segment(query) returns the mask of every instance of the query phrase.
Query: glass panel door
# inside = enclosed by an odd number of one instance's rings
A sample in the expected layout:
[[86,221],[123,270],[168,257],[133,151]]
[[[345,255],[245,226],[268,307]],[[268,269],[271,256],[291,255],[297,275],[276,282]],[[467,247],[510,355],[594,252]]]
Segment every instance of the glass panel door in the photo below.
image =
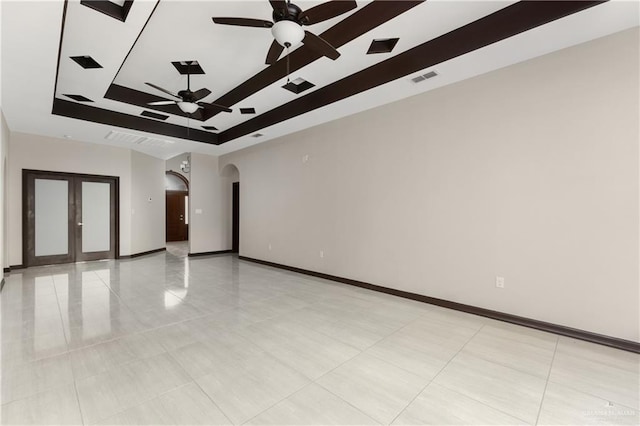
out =
[[118,179],[114,177],[108,177],[28,170],[23,170],[23,195],[24,199],[23,212],[23,265],[32,266],[112,258],[116,257],[118,223],[117,219]]
[[35,256],[65,255],[69,253],[68,223],[69,215],[69,205],[68,201],[69,193],[69,182],[65,180],[39,179],[35,179],[34,185],[35,193],[35,204],[34,208],[35,218]]
[[83,253],[109,251],[110,247],[110,183],[90,182],[83,181],[81,184],[82,208],[82,219],[81,217],[82,234],[81,245],[80,249]]
[[23,208],[23,221],[25,225],[23,243],[23,265],[34,266],[69,262],[73,261],[75,248],[72,234],[73,208],[73,178],[40,172],[23,173],[23,186],[25,193]]
[[80,176],[76,178],[76,201],[75,206],[77,223],[76,234],[76,261],[96,260],[110,258],[115,258],[115,217],[117,213],[115,207],[116,199],[115,180],[110,178]]

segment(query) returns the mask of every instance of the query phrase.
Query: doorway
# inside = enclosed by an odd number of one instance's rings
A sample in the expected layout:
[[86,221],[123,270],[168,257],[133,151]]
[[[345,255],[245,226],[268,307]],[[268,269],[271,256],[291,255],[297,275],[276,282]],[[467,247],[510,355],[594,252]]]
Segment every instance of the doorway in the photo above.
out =
[[239,182],[234,182],[232,189],[232,253],[239,253],[239,199]]
[[118,254],[118,219],[119,177],[114,177],[30,170],[23,170],[23,257],[25,266],[33,266],[115,258]]
[[189,236],[189,218],[188,214],[189,210],[189,201],[188,182],[186,178],[177,172],[167,171],[165,176],[166,180],[165,184],[166,194],[166,242],[176,242],[187,241]]

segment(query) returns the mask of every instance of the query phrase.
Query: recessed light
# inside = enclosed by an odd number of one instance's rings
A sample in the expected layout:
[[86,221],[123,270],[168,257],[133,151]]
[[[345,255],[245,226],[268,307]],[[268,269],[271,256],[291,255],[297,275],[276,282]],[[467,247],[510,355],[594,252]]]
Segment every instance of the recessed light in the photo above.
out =
[[400,38],[385,38],[383,39],[374,39],[371,44],[366,54],[388,53],[392,51],[398,42]]
[[72,137],[71,135],[66,134],[65,133],[64,138],[69,139],[73,138]]
[[98,68],[102,68],[102,66],[95,60],[90,56],[88,55],[85,55],[81,56],[74,56],[69,58],[73,60],[79,65],[84,68],[87,69]]
[[314,84],[307,81],[301,78],[297,78],[282,86],[286,90],[293,92],[291,93],[299,94],[315,86]]
[[170,117],[168,115],[160,114],[150,111],[145,110],[140,114],[143,116],[161,120],[165,120]]
[[174,61],[170,63],[174,66],[177,70],[181,75],[191,74],[189,75],[201,74],[205,74],[204,70],[203,70],[198,61],[194,60],[186,60],[184,61]]
[[68,97],[75,100],[79,102],[94,102],[90,99],[85,97],[85,96],[73,94],[64,94],[64,96]]

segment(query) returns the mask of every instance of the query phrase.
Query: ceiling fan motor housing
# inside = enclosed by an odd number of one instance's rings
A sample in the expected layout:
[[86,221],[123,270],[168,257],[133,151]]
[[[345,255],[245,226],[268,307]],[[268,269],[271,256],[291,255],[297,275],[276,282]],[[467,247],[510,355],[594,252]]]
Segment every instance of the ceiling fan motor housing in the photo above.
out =
[[284,9],[274,9],[272,15],[274,23],[284,20],[295,21],[293,22],[299,23],[298,18],[302,11],[298,6],[292,3],[287,3],[287,9],[286,14]]
[[195,100],[193,97],[193,92],[192,92],[189,90],[182,90],[178,92],[179,97],[181,97],[183,101],[188,102],[195,102]]

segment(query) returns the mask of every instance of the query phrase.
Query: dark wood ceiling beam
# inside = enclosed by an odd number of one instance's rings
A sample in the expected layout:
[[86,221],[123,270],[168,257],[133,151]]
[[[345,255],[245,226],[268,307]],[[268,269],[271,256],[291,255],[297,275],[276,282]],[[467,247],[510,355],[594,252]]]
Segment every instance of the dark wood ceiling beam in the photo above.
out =
[[96,107],[71,101],[55,98],[53,103],[52,114],[87,121],[162,135],[212,144],[217,145],[219,144],[217,135],[212,133],[197,129],[192,129],[171,123],[161,122],[154,120]]
[[521,1],[425,43],[319,89],[307,95],[275,108],[263,114],[229,129],[219,134],[219,143],[224,143],[349,97],[478,49],[599,4],[605,1]]
[[[152,102],[167,100],[177,100],[175,99],[165,98],[153,95],[140,91],[116,84],[111,84],[104,96],[105,99],[109,99],[119,101],[126,99],[126,103],[144,108],[151,109],[175,115],[188,117],[176,104],[168,105],[147,105]],[[203,121],[199,118],[192,116],[191,119],[196,119]]]
[[[375,0],[356,11],[324,32],[320,36],[336,48],[340,47],[386,22],[398,16],[425,1],[399,1]],[[214,103],[229,106],[234,105],[277,81],[287,76],[286,56],[214,101]],[[289,56],[291,74],[322,57],[322,55],[311,49],[307,48],[303,46],[293,51]],[[310,32],[314,29],[310,27]]]

